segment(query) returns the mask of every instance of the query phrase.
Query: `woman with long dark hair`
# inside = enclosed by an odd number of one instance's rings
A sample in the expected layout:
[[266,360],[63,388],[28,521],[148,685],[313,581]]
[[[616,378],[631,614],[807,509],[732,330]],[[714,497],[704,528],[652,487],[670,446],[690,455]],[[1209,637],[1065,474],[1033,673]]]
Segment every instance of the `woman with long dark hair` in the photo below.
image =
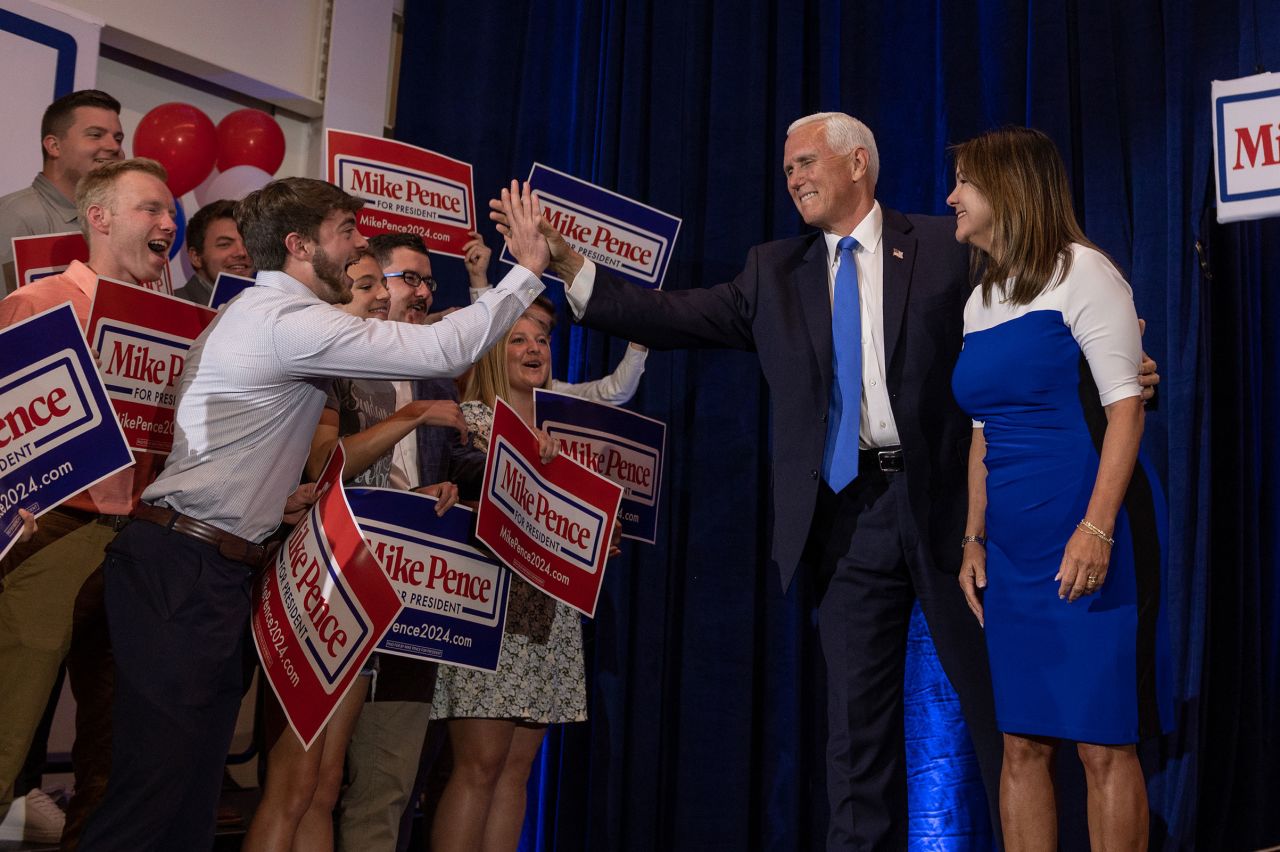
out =
[[1145,785],[1135,746],[1140,738],[1164,729],[1171,718],[1171,695],[1161,656],[1160,592],[1162,500],[1157,483],[1138,462],[1144,415],[1139,386],[1140,332],[1131,289],[1109,258],[1086,239],[1075,219],[1065,168],[1052,141],[1040,131],[1013,127],[994,130],[956,147],[956,186],[947,201],[956,211],[956,238],[973,246],[976,287],[966,307],[964,347],[952,380],[956,398],[975,420],[969,468],[970,503],[960,580],[973,612],[985,626],[999,726],[1005,737],[999,809],[1009,850],[1057,848],[1057,818],[1051,774],[1052,756],[1062,742],[1075,742],[1087,778],[1089,831],[1093,849],[1146,849],[1148,820]]

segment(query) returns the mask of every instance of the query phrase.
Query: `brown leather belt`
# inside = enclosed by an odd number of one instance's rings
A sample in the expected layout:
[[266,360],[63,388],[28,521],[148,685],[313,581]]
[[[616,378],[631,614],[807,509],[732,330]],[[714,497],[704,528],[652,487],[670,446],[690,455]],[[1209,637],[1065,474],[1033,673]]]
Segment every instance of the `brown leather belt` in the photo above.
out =
[[255,568],[262,568],[267,562],[268,548],[234,535],[208,523],[185,515],[171,509],[140,502],[131,514],[132,518],[154,523],[215,547],[224,558],[240,562]]

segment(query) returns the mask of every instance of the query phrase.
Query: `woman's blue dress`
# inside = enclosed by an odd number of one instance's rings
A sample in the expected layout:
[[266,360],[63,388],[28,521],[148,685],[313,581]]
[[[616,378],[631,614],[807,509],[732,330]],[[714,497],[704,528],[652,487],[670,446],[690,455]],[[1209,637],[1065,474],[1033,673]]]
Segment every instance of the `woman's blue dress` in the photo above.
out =
[[[1165,509],[1158,482],[1140,459],[1116,522],[1109,574],[1099,591],[1070,603],[1058,597],[1058,572],[1065,546],[1085,512],[1094,486],[1106,419],[1095,381],[1078,340],[1064,318],[1062,293],[1008,314],[1009,319],[970,332],[967,311],[964,347],[952,380],[957,401],[983,428],[986,444],[986,524],[988,585],[982,602],[999,727],[1004,732],[1104,744],[1132,743],[1169,727],[1171,703],[1160,611]],[[1060,287],[1070,287],[1074,271]]]

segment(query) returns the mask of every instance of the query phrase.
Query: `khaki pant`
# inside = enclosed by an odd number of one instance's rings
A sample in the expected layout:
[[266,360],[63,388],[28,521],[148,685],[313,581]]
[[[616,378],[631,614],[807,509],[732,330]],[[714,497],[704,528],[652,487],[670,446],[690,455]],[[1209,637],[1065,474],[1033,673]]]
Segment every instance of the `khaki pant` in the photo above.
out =
[[335,835],[335,848],[340,852],[394,852],[397,846],[402,816],[409,802],[417,775],[431,708],[429,703],[403,701],[367,702],[362,709],[347,750],[347,763],[351,782],[338,805],[338,826]]
[[59,668],[70,648],[75,600],[85,580],[102,562],[104,548],[115,536],[113,529],[54,509],[39,519],[39,531],[31,541],[15,545],[0,565],[0,654],[0,745],[0,815],[6,814],[13,797],[14,780],[20,771],[46,705]]

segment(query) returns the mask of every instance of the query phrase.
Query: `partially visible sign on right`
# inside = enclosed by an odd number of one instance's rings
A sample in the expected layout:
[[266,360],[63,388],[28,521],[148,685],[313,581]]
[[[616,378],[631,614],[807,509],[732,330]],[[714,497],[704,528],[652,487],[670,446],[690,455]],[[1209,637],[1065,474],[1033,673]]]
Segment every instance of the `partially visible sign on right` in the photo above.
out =
[[1228,81],[1212,81],[1212,108],[1218,221],[1223,223],[1280,215],[1280,74],[1267,73]]

